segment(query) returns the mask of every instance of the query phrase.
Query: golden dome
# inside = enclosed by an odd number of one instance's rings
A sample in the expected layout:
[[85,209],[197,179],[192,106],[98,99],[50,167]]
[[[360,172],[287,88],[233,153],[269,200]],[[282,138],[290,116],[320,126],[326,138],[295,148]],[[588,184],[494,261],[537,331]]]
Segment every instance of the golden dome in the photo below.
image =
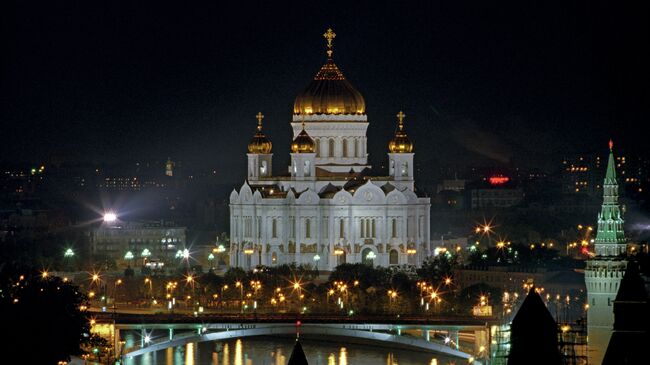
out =
[[398,120],[398,125],[397,129],[395,133],[395,137],[389,142],[388,146],[390,153],[412,153],[414,149],[413,144],[408,137],[404,129],[403,118],[404,120],[405,114],[401,111],[397,114]]
[[365,102],[363,97],[346,79],[332,59],[332,41],[336,35],[329,29],[323,36],[327,39],[327,51],[328,59],[305,90],[295,99],[294,106],[294,114],[298,115],[323,114],[365,114]]
[[303,129],[296,137],[292,142],[291,147],[291,153],[314,153],[315,149],[315,143],[313,139],[307,133],[304,128],[304,122],[303,125]]
[[248,153],[257,154],[267,154],[271,153],[272,147],[272,143],[265,135],[262,131],[262,120],[265,116],[260,112],[255,116],[258,120],[257,131],[252,139],[248,145]]

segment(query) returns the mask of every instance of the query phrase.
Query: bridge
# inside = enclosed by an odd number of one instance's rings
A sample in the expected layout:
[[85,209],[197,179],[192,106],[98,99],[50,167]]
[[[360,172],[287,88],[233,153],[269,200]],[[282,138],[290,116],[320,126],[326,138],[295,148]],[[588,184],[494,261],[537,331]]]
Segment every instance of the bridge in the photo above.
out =
[[[339,342],[344,338],[346,342],[428,352],[473,361],[487,358],[490,341],[490,323],[480,319],[463,317],[454,318],[359,316],[354,317],[319,315],[211,315],[203,316],[162,314],[146,315],[99,313],[96,318],[96,326],[102,326],[114,342],[115,352],[127,358],[139,356],[148,353],[193,343],[212,341],[225,341],[231,339],[259,336],[276,336],[294,337],[298,326],[301,336],[323,338]],[[120,331],[141,331],[140,343],[126,347],[120,336]]]

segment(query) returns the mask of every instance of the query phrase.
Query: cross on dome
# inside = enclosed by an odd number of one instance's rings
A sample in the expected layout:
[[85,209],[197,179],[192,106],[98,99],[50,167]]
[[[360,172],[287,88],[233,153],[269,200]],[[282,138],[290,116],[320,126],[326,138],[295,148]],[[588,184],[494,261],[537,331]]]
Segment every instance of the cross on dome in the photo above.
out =
[[401,111],[395,116],[397,116],[400,129],[403,127],[403,121],[406,115],[406,114],[403,113],[403,111]]
[[256,118],[258,121],[258,130],[261,131],[262,127],[262,121],[264,117],[264,115],[260,112],[258,112],[256,116]]
[[328,28],[326,32],[323,35],[327,42],[327,51],[328,58],[332,58],[333,50],[333,41],[336,36],[336,35],[331,28]]

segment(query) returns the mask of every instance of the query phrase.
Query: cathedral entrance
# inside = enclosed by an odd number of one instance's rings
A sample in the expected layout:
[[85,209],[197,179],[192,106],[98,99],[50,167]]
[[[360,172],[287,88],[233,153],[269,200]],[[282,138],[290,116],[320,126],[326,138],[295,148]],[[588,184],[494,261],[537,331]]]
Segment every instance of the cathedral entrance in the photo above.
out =
[[376,256],[375,252],[370,248],[366,248],[362,250],[362,263],[366,265],[373,266],[374,266],[374,260]]

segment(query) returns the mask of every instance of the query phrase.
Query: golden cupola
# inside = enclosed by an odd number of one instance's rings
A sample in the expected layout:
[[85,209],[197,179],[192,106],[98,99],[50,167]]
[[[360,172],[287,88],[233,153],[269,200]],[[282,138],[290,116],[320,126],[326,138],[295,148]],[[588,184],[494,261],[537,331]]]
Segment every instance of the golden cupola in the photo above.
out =
[[294,106],[294,114],[297,115],[351,115],[360,115],[365,114],[365,102],[363,97],[347,80],[334,62],[332,58],[333,51],[332,42],[336,35],[330,28],[323,35],[327,41],[327,61],[321,68],[307,88],[295,99]]
[[265,116],[260,112],[256,115],[257,121],[258,119],[257,131],[253,137],[248,145],[248,153],[255,154],[267,154],[271,153],[272,149],[272,142],[266,136],[262,131],[262,120]]
[[412,153],[414,149],[413,143],[411,141],[408,137],[404,129],[404,125],[403,120],[406,115],[401,111],[397,114],[398,120],[398,125],[395,134],[394,138],[388,143],[388,148],[391,153]]
[[315,153],[315,142],[304,129],[305,125],[303,121],[302,129],[301,131],[292,142],[291,147],[291,153]]

